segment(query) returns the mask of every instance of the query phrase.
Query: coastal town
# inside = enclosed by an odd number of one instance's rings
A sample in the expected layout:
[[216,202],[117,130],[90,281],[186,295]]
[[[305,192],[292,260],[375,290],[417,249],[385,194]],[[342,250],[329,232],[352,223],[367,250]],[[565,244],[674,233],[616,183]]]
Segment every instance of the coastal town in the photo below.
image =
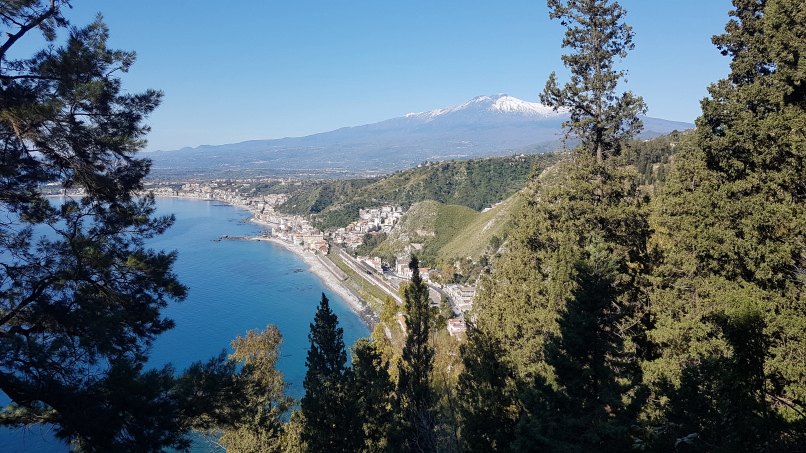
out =
[[[168,186],[158,185],[150,187],[138,195],[152,193],[155,197],[196,199],[221,202],[252,213],[251,221],[266,228],[260,236],[247,239],[260,240],[272,240],[303,258],[316,274],[333,290],[353,301],[354,309],[369,324],[377,323],[377,314],[370,314],[369,304],[353,291],[342,284],[347,277],[327,258],[330,253],[337,252],[341,261],[356,273],[364,276],[364,282],[374,285],[401,305],[403,301],[399,294],[399,283],[412,279],[413,273],[407,258],[401,257],[394,263],[384,263],[380,257],[359,256],[353,253],[364,240],[364,236],[390,232],[405,214],[403,207],[389,205],[359,210],[359,219],[345,227],[325,232],[318,229],[302,216],[278,213],[275,208],[288,200],[288,194],[267,194],[255,196],[240,193],[229,180],[185,183],[178,190]],[[421,278],[428,286],[433,307],[438,307],[443,300],[448,301],[454,317],[447,319],[447,330],[452,335],[458,335],[466,331],[465,314],[471,309],[476,290],[476,285],[443,284],[436,281],[440,271],[422,267],[418,271]],[[69,189],[53,188],[44,195],[79,197],[83,195],[83,189]]]
[[[317,257],[324,265],[320,270],[334,274],[340,281],[345,278],[327,257],[333,247],[338,248],[339,258],[355,272],[366,276],[365,281],[374,285],[393,298],[400,305],[402,300],[398,293],[399,284],[412,278],[413,274],[407,258],[398,258],[395,263],[383,263],[380,257],[358,256],[352,253],[364,240],[364,236],[390,232],[405,214],[403,207],[389,205],[359,210],[359,219],[345,227],[325,232],[318,229],[302,216],[278,213],[275,208],[288,200],[288,194],[268,194],[257,196],[242,194],[228,183],[214,181],[205,183],[197,182],[183,184],[180,190],[159,186],[148,189],[157,197],[173,197],[217,201],[247,210],[252,214],[251,221],[267,228],[259,239],[271,239],[304,258]],[[420,268],[418,272],[423,281],[429,286],[432,305],[437,308],[442,300],[448,301],[454,316],[447,321],[447,330],[452,335],[458,335],[466,331],[465,314],[471,309],[476,290],[476,285],[443,284],[435,281],[439,271],[429,268]],[[366,311],[368,304],[352,291],[360,306],[356,311]]]

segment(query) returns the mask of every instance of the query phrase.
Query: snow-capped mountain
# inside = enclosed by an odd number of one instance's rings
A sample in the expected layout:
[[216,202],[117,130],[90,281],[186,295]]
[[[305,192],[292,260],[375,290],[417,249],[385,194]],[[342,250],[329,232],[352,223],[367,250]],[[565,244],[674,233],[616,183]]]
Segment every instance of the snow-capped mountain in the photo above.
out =
[[406,114],[405,118],[415,119],[425,122],[437,120],[452,115],[460,115],[468,117],[476,117],[480,119],[486,117],[507,116],[511,119],[517,118],[539,120],[561,117],[565,114],[565,109],[559,112],[539,103],[524,101],[505,94],[501,94],[493,96],[479,96],[465,103],[425,112]]
[[[209,172],[214,169],[261,170],[263,174],[311,171],[315,173],[356,174],[371,172],[385,173],[414,166],[424,161],[485,157],[522,152],[542,152],[556,149],[562,133],[561,123],[568,119],[568,114],[537,103],[524,101],[504,94],[489,96],[479,96],[464,103],[426,112],[414,113],[368,125],[348,127],[304,137],[249,141],[236,144],[187,148],[175,151],[160,151],[149,153],[155,172]],[[691,128],[693,124],[644,117],[644,136],[655,136],[669,132]]]

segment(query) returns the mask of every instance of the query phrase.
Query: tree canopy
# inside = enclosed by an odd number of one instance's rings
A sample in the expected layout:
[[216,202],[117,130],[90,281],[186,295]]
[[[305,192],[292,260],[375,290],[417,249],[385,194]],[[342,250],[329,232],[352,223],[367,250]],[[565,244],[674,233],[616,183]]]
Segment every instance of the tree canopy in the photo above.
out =
[[[748,451],[758,446],[784,441],[803,423],[806,410],[806,369],[803,365],[806,305],[803,300],[804,182],[806,175],[806,148],[802,126],[806,120],[806,74],[803,70],[803,52],[806,40],[802,2],[788,0],[736,1],[724,33],[712,40],[732,60],[730,75],[708,87],[710,96],[702,101],[703,115],[698,119],[695,140],[685,141],[653,210],[654,243],[661,258],[653,272],[659,280],[651,296],[657,321],[648,336],[657,346],[659,357],[643,364],[652,382],[674,382],[672,400],[680,403],[666,414],[669,420],[701,434],[703,441],[731,451]],[[782,418],[795,424],[780,424]]]
[[347,357],[343,337],[343,329],[338,326],[338,319],[329,306],[329,299],[323,294],[315,316],[314,321],[310,326],[309,340],[310,346],[306,361],[307,370],[303,384],[306,392],[301,401],[301,409],[306,421],[302,433],[302,439],[311,451],[350,451],[350,442],[356,440],[351,436],[350,423],[354,415],[353,408],[348,405],[347,382],[352,372],[346,365]]
[[[0,423],[18,425],[40,422],[53,423],[57,437],[75,442],[82,449],[114,450],[129,445],[152,448],[163,446],[184,447],[185,441],[171,422],[145,429],[145,420],[161,414],[168,420],[172,403],[165,399],[173,371],[141,373],[153,339],[174,325],[160,313],[169,302],[184,300],[186,289],[171,271],[177,253],[148,250],[146,241],[172,225],[173,217],[155,217],[153,197],[134,198],[133,192],[141,189],[151,162],[135,155],[145,145],[146,118],[159,104],[163,93],[153,90],[130,95],[123,88],[120,77],[135,61],[135,53],[110,49],[107,45],[109,32],[100,16],[85,28],[71,28],[63,44],[55,45],[60,32],[69,26],[62,13],[66,0],[3,2],[0,17],[5,40],[0,45],[0,207],[4,214],[0,227],[0,388],[14,401],[0,419]],[[15,59],[10,56],[22,37],[38,30],[52,45],[26,58]],[[56,201],[41,197],[37,188],[45,183],[83,189],[83,197]]]
[[430,385],[430,378],[433,371],[434,349],[430,340],[432,328],[432,315],[429,308],[429,291],[419,274],[419,261],[413,256],[409,263],[413,277],[404,290],[406,338],[399,367],[398,394],[400,401],[401,433],[404,451],[434,452],[436,448],[436,442],[434,430],[436,423],[433,407],[434,399]]
[[543,104],[559,109],[568,109],[572,118],[565,124],[568,135],[581,139],[583,148],[595,155],[598,163],[602,163],[606,155],[618,154],[625,139],[637,134],[643,126],[637,115],[646,113],[646,106],[641,98],[628,91],[620,94],[616,91],[619,81],[626,76],[626,71],[616,69],[617,59],[626,57],[628,52],[634,48],[632,28],[621,21],[627,12],[617,3],[604,0],[547,0],[551,18],[560,20],[567,29],[562,44],[562,48],[569,48],[571,52],[562,56],[563,63],[571,72],[571,80],[561,88],[557,85],[556,72],[551,74],[540,97]]

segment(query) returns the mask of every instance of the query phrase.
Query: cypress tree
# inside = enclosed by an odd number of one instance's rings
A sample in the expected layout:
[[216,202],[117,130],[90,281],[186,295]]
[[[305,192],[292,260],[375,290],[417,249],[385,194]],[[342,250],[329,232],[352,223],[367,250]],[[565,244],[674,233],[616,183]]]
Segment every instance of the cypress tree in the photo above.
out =
[[563,2],[548,0],[552,18],[560,19],[567,29],[562,45],[572,51],[562,59],[571,71],[571,81],[560,88],[553,73],[540,100],[545,104],[570,111],[572,119],[565,124],[568,136],[581,139],[580,145],[548,175],[534,174],[524,194],[526,205],[506,246],[509,250],[490,279],[483,282],[476,308],[479,328],[498,339],[514,369],[514,380],[524,396],[523,410],[514,445],[528,450],[538,445],[570,450],[622,448],[633,395],[624,392],[640,380],[639,358],[641,351],[645,302],[640,283],[642,263],[646,260],[647,221],[642,199],[633,183],[638,175],[627,166],[622,150],[626,141],[642,128],[637,115],[646,111],[642,99],[629,92],[615,92],[624,72],[615,69],[616,60],[633,48],[631,28],[622,22],[625,12],[616,2],[584,0]]
[[775,428],[773,415],[802,425],[806,411],[806,366],[801,356],[806,347],[806,304],[803,297],[804,235],[806,218],[803,182],[806,178],[806,141],[803,132],[806,121],[806,73],[803,60],[806,40],[806,17],[802,2],[795,0],[736,0],[724,33],[712,39],[723,54],[732,58],[730,75],[709,87],[710,97],[702,101],[703,114],[698,120],[695,141],[684,145],[652,216],[656,232],[654,241],[664,258],[654,270],[658,280],[651,302],[657,321],[650,335],[661,355],[644,366],[653,383],[672,382],[671,395],[684,394],[679,402],[698,401],[711,409],[699,411],[672,410],[671,421],[685,422],[687,431],[701,433],[703,441],[729,451],[749,450],[777,440],[769,436],[780,428],[778,441],[798,431],[797,427]]
[[331,311],[327,297],[323,294],[315,316],[314,321],[310,326],[309,340],[311,345],[306,360],[307,371],[303,383],[306,392],[301,401],[301,410],[306,421],[301,436],[302,440],[311,451],[349,451],[350,421],[354,416],[346,397],[346,382],[350,373],[346,365],[347,356],[343,340],[343,329],[338,326],[337,316]]
[[393,422],[392,401],[394,390],[394,385],[388,372],[389,364],[382,356],[381,352],[377,350],[374,342],[366,338],[358,339],[352,349],[353,361],[353,371],[349,385],[350,407],[356,408],[352,418],[351,438],[352,446],[351,452],[380,452],[389,450],[388,438]]
[[436,451],[434,397],[430,384],[435,353],[430,341],[433,317],[429,308],[429,291],[419,274],[419,260],[412,256],[409,266],[414,275],[404,291],[406,333],[406,341],[399,366],[399,374],[397,390],[400,405],[402,445],[405,451],[430,452]]

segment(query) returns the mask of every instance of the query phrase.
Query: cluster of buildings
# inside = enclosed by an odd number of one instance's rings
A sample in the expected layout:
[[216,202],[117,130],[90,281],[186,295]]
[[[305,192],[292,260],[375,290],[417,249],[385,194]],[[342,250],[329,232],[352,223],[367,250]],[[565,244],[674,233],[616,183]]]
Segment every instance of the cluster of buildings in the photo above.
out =
[[[282,214],[275,211],[275,207],[285,202],[289,196],[285,194],[270,194],[255,197],[240,193],[238,189],[224,182],[209,182],[207,183],[186,183],[178,190],[163,186],[153,189],[155,196],[193,198],[219,201],[251,211],[255,219],[270,226],[270,230],[266,234],[289,243],[295,244],[313,252],[329,253],[329,244],[324,234],[302,216]],[[333,242],[353,249],[363,243],[364,235],[371,234],[389,233],[404,214],[403,207],[387,205],[379,208],[363,209],[359,210],[359,220],[329,234]],[[449,285],[440,289],[450,297],[454,307],[462,314],[470,309],[475,292],[475,286]],[[452,336],[466,331],[465,321],[460,318],[448,319],[447,329]],[[395,264],[395,274],[403,278],[410,279],[412,275],[408,260],[400,259]],[[358,256],[357,260],[381,274],[383,273],[381,258]],[[438,275],[438,271],[430,268],[420,268],[419,272],[423,282],[430,283]],[[401,315],[399,321],[405,331],[405,324]]]
[[399,206],[394,206],[388,205],[378,208],[369,209],[367,210],[363,209],[359,210],[359,222],[354,222],[360,226],[365,226],[372,229],[368,231],[381,231],[386,233],[390,232],[392,228],[404,214],[403,208]]
[[314,227],[302,216],[276,213],[275,208],[289,199],[287,194],[270,194],[255,196],[240,193],[238,188],[233,189],[230,184],[224,183],[211,182],[209,183],[192,183],[184,184],[181,190],[167,196],[175,196],[220,201],[238,207],[249,209],[255,219],[270,226],[269,236],[297,245],[314,252],[328,253],[329,245],[321,231]]
[[379,257],[360,256],[360,255],[356,257],[356,260],[373,269],[379,274],[383,274],[382,261]]
[[234,206],[247,208],[254,212],[273,212],[275,207],[285,202],[288,198],[288,194],[272,194],[256,196],[252,196],[248,194],[241,193],[238,188],[233,188],[230,184],[223,182],[210,182],[206,183],[185,183],[178,192],[166,187],[161,187],[153,190],[156,196],[174,196],[186,198],[196,198],[206,200],[212,200],[221,201]]
[[[449,319],[447,321],[447,329],[451,336],[457,335],[466,331],[466,324],[463,318],[464,313],[468,312],[472,307],[472,301],[476,291],[475,285],[471,286],[454,285],[444,286],[439,284],[441,292],[446,293],[454,309],[462,314],[462,317]],[[395,264],[395,274],[401,277],[409,279],[413,277],[413,271],[409,267],[409,260],[402,259],[398,259]],[[422,280],[428,284],[440,273],[437,270],[429,268],[420,268],[418,271]]]
[[[472,306],[472,301],[475,295],[476,289],[475,285],[469,286],[464,286],[455,284],[444,286],[440,285],[441,289],[445,292],[452,301],[454,306],[462,313],[469,311]],[[397,259],[395,266],[395,274],[403,278],[409,279],[413,277],[413,273],[409,266],[409,260],[403,259]],[[440,273],[437,270],[429,268],[420,268],[419,273],[421,278],[424,282],[429,283]]]
[[395,225],[404,214],[403,208],[398,206],[391,206],[387,205],[379,208],[367,209],[363,209],[359,210],[359,220],[343,228],[340,228],[331,234],[334,243],[343,245],[349,248],[354,248],[362,244],[365,234],[372,234],[389,233]]
[[[403,278],[410,279],[413,277],[413,271],[409,267],[409,260],[405,259],[398,259],[395,264],[395,274]],[[419,268],[420,279],[427,283],[431,282],[432,278],[438,276],[439,271],[429,268]]]
[[476,291],[475,285],[470,286],[454,285],[450,285],[445,288],[449,296],[453,301],[455,306],[463,313],[469,311],[472,307],[472,301],[475,295]]
[[460,318],[453,318],[448,320],[447,321],[447,329],[450,335],[453,336],[466,332],[467,328],[464,319]]
[[321,231],[314,227],[305,219],[301,216],[295,215],[288,215],[276,213],[272,210],[271,212],[253,212],[255,218],[270,225],[270,232],[266,233],[272,237],[300,246],[312,252],[320,252],[326,255],[329,251],[329,244]]

